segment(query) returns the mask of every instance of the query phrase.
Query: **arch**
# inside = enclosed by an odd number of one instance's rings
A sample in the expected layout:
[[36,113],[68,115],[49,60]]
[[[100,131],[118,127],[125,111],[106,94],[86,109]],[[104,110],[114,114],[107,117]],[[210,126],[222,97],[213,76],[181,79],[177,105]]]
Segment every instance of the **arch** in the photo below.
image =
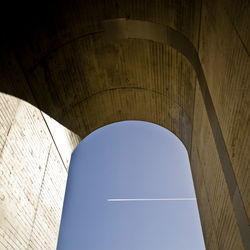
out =
[[[137,121],[124,121],[107,125],[93,132],[82,140],[72,155],[67,186],[58,242],[58,249],[78,248],[113,249],[121,248],[126,249],[150,249],[155,248],[164,249],[164,247],[173,248],[192,248],[192,242],[199,242],[202,249],[202,237],[200,232],[198,215],[195,211],[195,216],[191,216],[190,205],[195,210],[196,204],[188,155],[187,151],[183,143],[173,133],[162,127],[152,123]],[[141,201],[130,203],[112,203],[107,200],[111,198],[154,198],[180,198],[180,201],[145,201]],[[131,236],[138,233],[137,244],[130,243]],[[144,213],[148,211],[147,216],[135,223],[137,217]],[[182,211],[176,217],[173,207]],[[127,221],[128,225],[132,225],[129,230],[122,222]],[[120,233],[113,229],[114,223]],[[115,206],[122,207],[116,211]],[[117,216],[121,208],[122,214]],[[133,217],[133,211],[138,215]],[[195,226],[195,231],[189,230]],[[195,243],[193,247],[199,249]],[[171,239],[175,242],[172,246]],[[137,228],[134,233],[133,227]],[[173,216],[175,220],[171,223]],[[147,222],[149,218],[151,224]],[[190,233],[190,237],[185,236]],[[126,213],[127,208],[130,212]],[[147,230],[146,228],[155,230]]]
[[[204,196],[208,197],[211,217],[208,221],[203,215],[207,241],[209,245],[212,249],[225,247],[240,248],[242,238],[244,246],[249,249],[249,188],[248,153],[246,149],[249,141],[246,137],[248,121],[244,113],[248,110],[248,99],[245,94],[248,87],[245,80],[247,76],[247,61],[246,36],[243,30],[238,29],[239,23],[249,24],[244,15],[232,15],[234,7],[239,10],[244,1],[237,6],[231,0],[230,4],[204,1],[196,3],[196,1],[158,1],[150,3],[151,8],[143,1],[126,1],[122,0],[105,5],[106,1],[89,1],[86,5],[77,1],[70,6],[64,0],[55,8],[48,8],[46,20],[37,16],[29,15],[13,26],[11,30],[1,42],[1,81],[0,90],[19,97],[33,104],[73,131],[84,137],[94,130],[111,122],[130,119],[145,120],[156,123],[174,132],[190,150],[193,172],[196,178],[197,187],[205,187],[206,193],[200,195],[200,208],[207,215]],[[228,186],[224,190],[226,203],[217,196],[217,189],[224,185]],[[219,181],[216,185],[210,177],[215,174]],[[225,76],[215,79],[219,73],[218,67]],[[201,66],[199,55],[206,74],[208,85]],[[229,217],[232,222],[229,226],[224,223]],[[245,62],[244,70],[233,63],[241,65]],[[210,239],[215,240],[214,247],[210,245]],[[211,46],[205,41],[212,38]],[[228,108],[232,101],[232,111]],[[228,226],[232,231],[227,234]],[[199,83],[195,84],[197,76]],[[214,169],[213,164],[219,165]],[[216,55],[221,50],[220,56]]]
[[[218,119],[201,65],[197,51],[193,45],[184,35],[168,26],[145,21],[135,20],[121,18],[119,19],[107,20],[103,22],[103,30],[94,33],[102,36],[108,40],[135,39],[139,39],[152,41],[169,45],[186,57],[196,73],[206,109],[212,130],[223,171],[226,180],[235,214],[241,233],[243,240],[248,246],[250,243],[249,237],[250,231],[248,219],[240,193],[238,188],[237,183],[232,166],[221,130]],[[69,113],[75,108],[79,108],[83,102],[91,102],[90,98],[92,98],[99,94],[106,95],[106,93],[111,92],[110,96],[115,91],[120,94],[114,95],[120,98],[125,93],[125,98],[131,98],[130,94],[125,92],[131,88],[138,92],[146,89],[135,87],[121,87],[117,88],[106,89],[95,93],[74,104],[67,108],[67,113]],[[182,107],[181,109],[181,113],[184,120],[183,128],[187,128],[179,135],[190,152],[191,140],[191,130],[190,119]],[[145,101],[141,100],[137,101],[137,103],[144,105],[149,98],[145,96]],[[170,129],[170,126],[164,124],[165,122],[159,121],[158,124]],[[92,131],[83,123],[86,133],[90,133]],[[60,49],[69,44],[80,39],[78,38],[61,46]],[[152,90],[152,95],[162,94],[160,92]],[[105,123],[105,121],[104,124],[94,125],[94,129],[107,124]],[[137,117],[131,117],[127,116],[131,119],[137,119]],[[96,109],[95,115],[97,118],[98,111]],[[89,110],[89,108],[84,107],[85,111]],[[48,57],[51,52],[44,57]],[[67,123],[65,119],[62,123]],[[149,121],[156,122],[153,120],[147,120]],[[164,117],[164,115],[160,115],[160,117]],[[86,34],[82,37],[85,38]],[[59,120],[63,119],[62,116]],[[113,121],[119,121],[119,119]],[[92,32],[90,35],[93,36]],[[155,99],[158,100],[157,96]],[[121,112],[122,108],[119,109]],[[152,112],[157,112],[156,110]],[[69,119],[69,117],[64,118]]]

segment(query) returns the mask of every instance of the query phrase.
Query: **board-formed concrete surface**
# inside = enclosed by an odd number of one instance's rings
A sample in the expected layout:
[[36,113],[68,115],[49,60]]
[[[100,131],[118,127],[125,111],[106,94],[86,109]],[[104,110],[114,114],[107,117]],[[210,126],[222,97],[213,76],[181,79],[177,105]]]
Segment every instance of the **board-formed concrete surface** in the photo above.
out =
[[[180,138],[189,152],[190,160],[204,236],[207,249],[250,249],[250,178],[249,167],[250,157],[249,150],[250,146],[249,131],[250,96],[249,77],[250,72],[249,51],[249,19],[250,5],[248,0],[235,1],[231,0],[176,1],[164,0],[148,1],[144,0],[118,1],[107,0],[83,1],[50,1],[31,6],[18,5],[14,8],[5,9],[10,23],[3,27],[0,51],[0,91],[20,98],[29,102],[83,138],[99,127],[121,120],[141,120],[156,123],[170,130]],[[36,111],[43,118],[27,124],[27,116],[32,112],[23,108],[17,108],[21,102],[15,99],[8,100],[5,94],[2,98],[1,137],[3,144],[1,154],[1,166],[13,166],[16,178],[22,178],[22,167],[35,186],[45,186],[53,193],[64,192],[66,174],[59,178],[61,169],[57,163],[58,153],[60,161],[65,163],[69,157],[61,143],[55,146],[58,131],[49,117]],[[0,203],[8,213],[2,215],[0,223],[1,228],[0,243],[7,248],[22,248],[47,249],[48,240],[55,247],[60,216],[50,218],[46,216],[46,210],[54,201],[45,198],[47,191],[34,187],[34,193],[23,191],[27,199],[32,200],[28,207],[18,212],[19,205],[15,202],[16,194],[21,189],[12,181],[10,173],[0,184],[4,191],[8,190],[10,203]],[[9,129],[18,125],[20,132],[30,126],[30,132],[21,137],[20,141],[12,138]],[[33,157],[20,151],[24,139],[26,147],[40,152]],[[50,128],[45,140],[33,139],[33,132],[39,139],[41,127]],[[49,224],[47,220],[51,221],[50,233],[43,231],[39,223]],[[46,164],[46,175],[41,174],[39,169],[30,167]],[[60,214],[62,203],[62,196],[57,202],[56,214]],[[22,240],[15,238],[17,227],[21,234]],[[78,139],[67,132],[74,142],[74,147]],[[60,191],[54,185],[54,178],[58,186],[63,185]],[[38,205],[37,201],[43,199],[43,205]],[[43,176],[51,175],[50,182]],[[8,169],[1,172],[8,175]],[[69,146],[68,153],[74,148]],[[30,185],[28,181],[22,185]],[[36,241],[37,246],[30,243]]]
[[0,140],[0,235],[0,249],[55,249],[56,247],[66,183],[69,162],[73,149],[77,146],[80,141],[80,137],[71,132],[44,114],[33,106],[19,99],[4,94],[0,94],[0,129],[1,133]]

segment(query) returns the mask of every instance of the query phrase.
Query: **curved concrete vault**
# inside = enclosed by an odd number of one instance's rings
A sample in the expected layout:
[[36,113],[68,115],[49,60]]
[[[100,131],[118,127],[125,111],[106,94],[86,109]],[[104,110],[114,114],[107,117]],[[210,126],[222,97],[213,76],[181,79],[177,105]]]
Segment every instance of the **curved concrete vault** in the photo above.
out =
[[109,1],[63,1],[52,3],[45,3],[33,12],[24,11],[19,23],[14,22],[5,30],[1,45],[1,76],[0,91],[16,96],[31,103],[83,138],[96,129],[113,122],[125,120],[141,120],[156,123],[174,132],[183,142],[189,153],[204,235],[207,249],[250,249],[250,230],[249,223],[250,213],[249,154],[247,149],[250,145],[249,134],[249,36],[247,31],[249,24],[249,1],[236,2],[232,1],[205,1]]

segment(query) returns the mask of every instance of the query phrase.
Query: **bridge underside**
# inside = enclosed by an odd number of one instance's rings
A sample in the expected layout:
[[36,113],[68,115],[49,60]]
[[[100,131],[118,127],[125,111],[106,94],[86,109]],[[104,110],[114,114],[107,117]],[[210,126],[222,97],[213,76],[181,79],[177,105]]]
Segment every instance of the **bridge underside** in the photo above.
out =
[[[248,31],[250,6],[247,0],[237,1],[224,0],[184,1],[145,1],[141,0],[125,1],[79,1],[42,2],[34,6],[17,6],[13,9],[6,7],[6,17],[9,23],[3,27],[0,51],[0,91],[27,101],[59,122],[82,138],[100,127],[117,121],[128,120],[139,120],[153,122],[170,130],[180,138],[188,150],[205,241],[207,249],[250,249],[250,232],[249,225],[250,211],[249,126],[249,74],[250,70],[249,55],[250,40]],[[2,190],[0,208],[3,216],[0,221],[0,243],[7,248],[13,246],[20,248],[50,249],[56,247],[56,242],[66,176],[62,184],[58,178],[61,169],[68,165],[53,134],[56,133],[48,117],[26,104],[22,104],[16,99],[1,94],[1,163],[2,175],[0,182]],[[54,165],[59,166],[50,173],[51,183],[47,183],[48,189],[55,193],[62,192],[57,211],[50,211],[51,204],[43,204],[37,213],[39,205],[43,196],[46,174]],[[67,131],[71,151],[80,139],[71,132]],[[32,155],[21,154],[25,139],[25,146],[36,152]],[[17,133],[10,138],[14,126],[19,132],[29,128],[27,133],[21,136]],[[24,191],[23,202],[13,202],[19,198],[16,189]],[[37,187],[37,192],[26,192],[30,182]],[[63,161],[62,166],[56,165],[58,156]],[[18,184],[25,174],[25,185]],[[11,158],[7,152],[11,148],[13,152]],[[50,230],[50,223],[58,226]],[[41,136],[38,132],[47,130]],[[28,7],[33,7],[32,12],[28,11]],[[58,185],[52,184],[55,178]]]

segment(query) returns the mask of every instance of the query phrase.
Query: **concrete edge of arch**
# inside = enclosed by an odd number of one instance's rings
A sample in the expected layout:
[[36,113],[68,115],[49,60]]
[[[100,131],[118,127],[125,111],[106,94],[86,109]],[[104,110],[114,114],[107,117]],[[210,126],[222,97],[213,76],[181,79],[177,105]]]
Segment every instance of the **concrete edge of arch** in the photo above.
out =
[[[168,26],[151,22],[138,20],[134,20],[123,18],[107,20],[102,22],[102,29],[93,33],[88,33],[67,42],[60,47],[60,48],[74,41],[90,35],[97,34],[103,35],[105,39],[109,40],[132,39],[137,39],[148,40],[169,45],[185,56],[195,71],[201,91],[206,110],[216,146],[223,172],[227,185],[234,212],[239,228],[243,244],[246,249],[250,249],[250,224],[247,216],[242,198],[238,187],[236,178],[233,169],[219,122],[205,76],[197,51],[193,44],[181,33]],[[45,57],[57,50],[57,48],[48,53]],[[37,107],[39,108],[38,102]]]
[[156,42],[167,44],[179,52],[186,57],[192,66],[196,73],[209,121],[212,131],[224,175],[227,185],[235,216],[238,224],[243,244],[246,249],[250,249],[250,230],[249,223],[242,198],[239,190],[234,172],[219,122],[211,96],[201,63],[196,49],[192,43],[181,33],[168,26],[145,21],[127,19],[123,18],[113,19],[103,21],[104,35],[105,39],[109,40],[122,39],[137,39],[150,40]]

